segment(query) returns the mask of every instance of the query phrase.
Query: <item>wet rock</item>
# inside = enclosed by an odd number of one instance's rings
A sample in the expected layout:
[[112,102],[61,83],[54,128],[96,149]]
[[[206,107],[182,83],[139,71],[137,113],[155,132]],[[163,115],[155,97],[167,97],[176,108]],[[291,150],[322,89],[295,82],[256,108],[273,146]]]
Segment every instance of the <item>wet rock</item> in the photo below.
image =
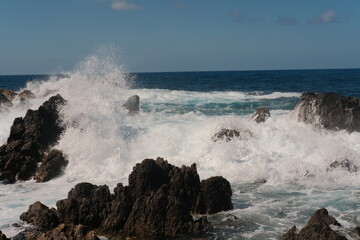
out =
[[0,88],[0,93],[4,95],[9,101],[12,101],[15,97],[17,94],[17,93],[11,90],[7,90],[3,89]]
[[230,184],[225,178],[218,176],[214,177],[201,181],[201,191],[197,203],[196,212],[203,214],[211,214],[219,212],[233,209],[233,205],[231,200],[232,192]]
[[20,217],[21,220],[31,224],[36,227],[37,227],[38,230],[49,230],[55,228],[60,222],[59,223],[59,218],[55,209],[50,209],[39,201],[38,201],[31,205],[30,204],[28,211],[23,213]]
[[271,116],[270,113],[269,109],[265,107],[261,107],[256,109],[255,113],[253,113],[252,117],[257,123],[264,122]]
[[45,158],[39,168],[36,170],[34,178],[37,182],[45,182],[61,174],[68,164],[68,161],[61,151],[54,149],[45,157]]
[[222,129],[212,137],[212,140],[215,142],[219,140],[224,140],[227,142],[228,142],[235,138],[241,138],[244,136],[248,136],[252,137],[253,136],[251,132],[248,130],[240,130],[228,129],[224,128]]
[[138,95],[134,95],[130,97],[123,106],[124,107],[128,110],[130,114],[134,114],[138,113],[140,109],[139,107],[140,101],[140,97]]
[[99,239],[96,232],[91,228],[90,227],[79,224],[80,225],[66,224],[62,224],[50,231],[40,234],[37,238],[37,240],[99,240]]
[[2,93],[0,91],[0,105],[7,107],[11,107],[12,105],[11,101]]
[[68,224],[76,224],[74,225],[82,224],[88,226],[92,228],[99,228],[102,223],[105,219],[107,215],[107,211],[106,211],[108,203],[110,203],[112,199],[109,189],[106,185],[101,186],[97,186],[89,183],[79,183],[68,193],[68,197],[69,198],[57,201],[56,205],[60,218],[61,222]]
[[307,226],[306,226],[298,232],[295,226],[292,228],[285,234],[280,238],[283,240],[347,240],[347,238],[341,235],[335,231],[331,229],[330,225],[341,226],[334,217],[329,216],[328,211],[324,208],[323,208],[316,211],[310,219]]
[[7,143],[0,148],[0,182],[5,180],[9,183],[12,183],[16,181],[22,181],[27,180],[34,176],[36,170],[39,163],[43,161],[45,157],[45,152],[49,150],[49,148],[57,142],[61,134],[64,130],[64,126],[61,122],[59,115],[58,108],[66,102],[60,95],[57,95],[52,97],[41,105],[38,110],[28,110],[24,118],[19,117],[14,120]]
[[327,169],[327,171],[330,171],[335,169],[340,168],[347,171],[352,172],[356,172],[358,171],[358,167],[353,163],[348,160],[349,159],[345,159],[340,161],[335,161],[331,163]]
[[330,130],[346,130],[349,132],[360,131],[360,103],[359,99],[352,97],[346,97],[333,93],[318,93],[307,92],[302,95],[294,110],[295,115],[298,120],[310,124],[314,124]]
[[20,98],[29,99],[34,98],[36,97],[34,93],[33,93],[29,90],[25,90],[21,92],[18,94],[19,99]]
[[0,240],[9,240],[11,239],[7,238],[5,234],[3,234],[0,230]]

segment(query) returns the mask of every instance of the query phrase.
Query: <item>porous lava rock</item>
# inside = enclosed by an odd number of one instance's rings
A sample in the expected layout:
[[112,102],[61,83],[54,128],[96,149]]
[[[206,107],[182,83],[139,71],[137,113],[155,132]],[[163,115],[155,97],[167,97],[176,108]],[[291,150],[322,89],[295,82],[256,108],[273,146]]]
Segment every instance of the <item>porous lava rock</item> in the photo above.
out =
[[346,130],[349,132],[360,131],[360,100],[354,97],[347,97],[334,93],[329,92],[325,93],[318,93],[308,92],[302,94],[300,101],[297,104],[294,110],[295,115],[298,120],[310,124],[314,124],[330,130]]
[[22,181],[27,180],[33,177],[38,166],[43,160],[47,151],[57,142],[65,128],[61,121],[58,110],[60,106],[64,105],[66,101],[59,95],[57,95],[52,97],[41,105],[37,110],[28,110],[24,118],[20,117],[15,119],[11,128],[9,137],[6,144],[0,147],[0,180],[9,183],[13,183],[16,181]]
[[331,225],[337,226],[341,226],[339,222],[333,217],[329,215],[328,211],[324,208],[323,208],[316,211],[311,217],[307,225],[298,232],[296,226],[293,227],[286,233],[281,237],[281,240],[347,240],[346,237],[331,229]]
[[61,174],[68,164],[68,162],[67,158],[63,155],[62,151],[60,151],[56,149],[52,149],[50,153],[44,157],[44,159],[41,164],[37,169],[35,173],[34,179],[38,182],[44,182],[48,181]]
[[30,204],[28,211],[21,214],[20,219],[29,223],[30,223],[34,226],[39,230],[50,230],[54,228],[60,224],[59,218],[55,209],[50,209],[39,201],[38,201],[31,205]]
[[129,98],[123,106],[124,107],[128,110],[129,110],[130,115],[131,114],[136,114],[138,113],[140,109],[139,107],[140,101],[140,97],[138,95],[134,95],[130,97]]
[[271,116],[270,113],[269,109],[265,107],[259,107],[261,108],[257,108],[255,112],[253,113],[252,117],[257,123],[264,122]]
[[80,183],[70,190],[66,199],[59,200],[56,204],[57,208],[56,214],[59,218],[62,227],[82,225],[99,232],[103,235],[108,237],[131,236],[158,239],[166,237],[175,237],[199,233],[211,227],[204,216],[194,221],[192,214],[197,213],[214,213],[232,208],[230,183],[222,177],[215,177],[201,182],[195,165],[178,167],[172,165],[162,158],[146,159],[135,165],[129,177],[129,186],[124,186],[119,182],[114,189],[114,194],[110,193],[109,188],[105,185],[99,186],[88,183]]

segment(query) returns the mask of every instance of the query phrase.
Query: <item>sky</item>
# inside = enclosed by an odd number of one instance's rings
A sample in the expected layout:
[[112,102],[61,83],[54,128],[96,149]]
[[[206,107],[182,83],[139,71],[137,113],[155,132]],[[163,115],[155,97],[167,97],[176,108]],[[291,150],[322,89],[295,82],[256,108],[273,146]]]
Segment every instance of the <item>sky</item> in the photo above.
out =
[[60,73],[71,70],[83,59],[101,49],[106,48],[115,53],[119,63],[124,65],[126,70],[130,72],[206,71],[233,70],[311,69],[346,68],[360,68],[360,0],[203,0],[14,0],[0,0],[0,75],[13,74],[37,74]]

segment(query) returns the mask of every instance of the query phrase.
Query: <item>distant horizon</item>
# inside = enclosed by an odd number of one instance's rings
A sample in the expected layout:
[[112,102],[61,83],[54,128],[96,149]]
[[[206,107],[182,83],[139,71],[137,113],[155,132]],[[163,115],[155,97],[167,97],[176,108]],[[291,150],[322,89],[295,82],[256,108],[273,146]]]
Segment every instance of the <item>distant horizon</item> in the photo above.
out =
[[[143,72],[123,72],[126,74],[145,74],[150,73],[148,74],[157,73],[193,73],[200,72],[198,73],[205,72],[242,72],[271,71],[313,71],[334,70],[360,70],[360,67],[354,67],[352,68],[314,68],[304,69],[298,68],[300,69],[263,69],[251,70],[253,69],[245,70],[213,70],[183,71],[163,71]],[[71,71],[67,72],[59,73],[43,73],[37,74],[39,73],[19,74],[0,74],[0,76],[39,76],[60,75],[65,75],[71,73]]]

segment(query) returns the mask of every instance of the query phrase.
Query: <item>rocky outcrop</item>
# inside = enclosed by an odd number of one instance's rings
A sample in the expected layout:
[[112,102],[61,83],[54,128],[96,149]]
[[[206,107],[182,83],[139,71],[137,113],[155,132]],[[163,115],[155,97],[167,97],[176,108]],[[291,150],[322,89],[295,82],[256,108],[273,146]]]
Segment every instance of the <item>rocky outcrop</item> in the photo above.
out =
[[0,147],[0,181],[5,181],[9,183],[12,183],[19,180],[22,181],[27,180],[33,177],[36,171],[38,164],[42,162],[45,158],[45,154],[49,149],[49,148],[57,142],[64,129],[59,116],[58,107],[65,104],[65,100],[59,95],[57,95],[52,97],[41,105],[38,110],[28,110],[24,118],[20,117],[15,119],[10,131],[10,134],[6,144]]
[[256,109],[255,113],[253,113],[252,118],[253,119],[258,123],[263,122],[264,122],[271,116],[270,113],[269,109],[265,107],[261,107]]
[[291,228],[288,232],[281,237],[281,240],[346,240],[348,239],[337,232],[331,229],[331,225],[341,226],[339,222],[333,217],[329,216],[328,211],[324,208],[323,208],[316,211],[310,219],[307,226],[306,226],[298,232],[296,227]]
[[54,149],[52,149],[50,153],[46,156],[45,155],[44,159],[41,164],[37,169],[35,173],[34,179],[38,182],[45,182],[61,174],[68,164],[68,161],[61,151]]
[[17,93],[11,90],[7,90],[3,89],[0,88],[0,93],[4,95],[8,100],[8,101],[12,101],[15,97],[17,94]]
[[360,103],[359,99],[352,97],[346,97],[333,93],[319,93],[307,92],[302,95],[294,110],[294,114],[299,121],[320,126],[330,130],[346,130],[350,132],[360,131]]
[[3,234],[0,230],[0,240],[9,240],[11,239],[7,238],[5,234]]
[[228,142],[235,138],[249,137],[249,136],[251,137],[253,136],[251,132],[248,130],[238,130],[223,128],[212,137],[212,140],[215,142],[220,140],[224,140],[227,142]]
[[[196,233],[211,228],[205,216],[195,221],[191,213],[212,213],[232,209],[230,185],[227,180],[221,177],[215,177],[205,180],[201,183],[194,163],[191,167],[184,166],[180,168],[170,164],[162,158],[146,159],[134,167],[132,172],[129,176],[129,186],[124,186],[120,183],[113,189],[115,193],[111,194],[107,185],[97,186],[90,183],[80,183],[70,190],[66,199],[60,200],[56,203],[57,208],[55,216],[58,216],[61,226],[42,234],[48,236],[52,232],[59,232],[58,228],[62,226],[85,226],[106,236],[134,236],[148,238],[176,237]],[[49,221],[52,211],[38,203],[36,203],[30,207],[28,212],[22,215],[23,220],[38,226],[42,214],[46,223],[56,221]],[[40,214],[35,216],[32,212],[35,207],[39,209]],[[73,233],[68,233],[73,237]],[[47,226],[49,224],[40,224]]]
[[41,203],[41,202],[38,201],[31,205],[30,204],[28,211],[23,213],[20,217],[21,220],[29,223],[36,227],[37,229],[42,231],[45,230],[50,230],[54,228],[59,225],[59,218],[55,209],[50,209],[46,206]]
[[130,97],[123,106],[124,107],[128,110],[130,114],[134,114],[138,113],[140,109],[139,107],[140,101],[140,97],[138,95],[134,95]]
[[327,169],[327,171],[330,171],[338,168],[351,172],[357,172],[359,167],[352,162],[347,159],[343,159],[345,160],[336,161],[332,162]]
[[232,192],[230,184],[226,179],[220,176],[212,177],[201,182],[201,191],[199,197],[199,203],[198,201],[196,212],[204,214],[211,214],[219,212],[233,209],[233,205],[231,200]]
[[24,90],[18,94],[19,99],[20,98],[27,99],[35,98],[36,97],[34,93],[33,93],[29,90]]

